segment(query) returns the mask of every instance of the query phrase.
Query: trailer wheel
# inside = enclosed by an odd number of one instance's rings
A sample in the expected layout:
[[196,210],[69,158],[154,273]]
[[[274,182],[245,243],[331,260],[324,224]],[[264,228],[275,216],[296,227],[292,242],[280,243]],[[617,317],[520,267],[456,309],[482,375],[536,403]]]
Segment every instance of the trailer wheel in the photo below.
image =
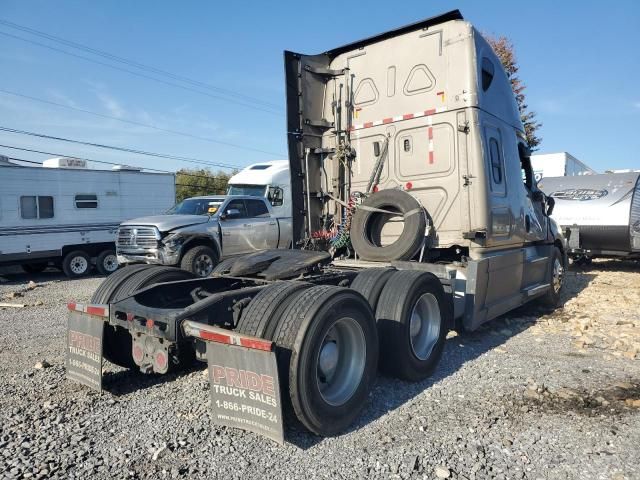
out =
[[306,289],[312,286],[311,284],[302,282],[278,282],[268,286],[258,293],[251,301],[248,306],[243,312],[238,325],[237,330],[241,333],[257,337],[271,340],[280,318],[285,308]]
[[214,275],[219,275],[223,276],[228,274],[238,258],[236,257],[232,257],[224,260],[219,263],[213,270],[211,274]]
[[287,392],[295,415],[306,428],[317,435],[328,436],[341,432],[351,424],[365,405],[369,391],[375,378],[378,355],[378,339],[373,314],[366,300],[359,294],[351,289],[332,286],[314,286],[303,291],[284,311],[273,338],[279,348],[279,364],[281,369],[289,369],[281,375],[283,391]]
[[111,274],[115,272],[118,268],[118,264],[116,255],[115,251],[111,250],[103,250],[98,256],[96,260],[96,267],[99,273],[106,276]]
[[181,268],[198,276],[199,277],[207,277],[211,275],[219,259],[219,256],[213,248],[203,245],[199,245],[192,248],[185,253],[181,261]]
[[62,264],[62,269],[66,276],[70,278],[74,278],[81,277],[89,273],[91,266],[89,254],[81,250],[77,250],[69,253],[64,257]]
[[428,272],[406,270],[394,273],[388,281],[380,296],[376,312],[376,318],[380,340],[381,370],[398,378],[410,381],[420,381],[430,375],[441,357],[451,314],[451,307],[447,302],[442,285],[436,276]]
[[353,281],[350,288],[360,293],[369,303],[374,312],[376,310],[378,301],[381,293],[388,280],[391,275],[397,271],[393,268],[369,268],[359,273]]
[[[426,217],[423,209],[419,202],[408,193],[398,190],[383,190],[369,196],[357,209],[353,217],[350,232],[351,242],[356,252],[365,260],[380,261],[409,260],[417,253],[424,241],[426,225]],[[384,245],[383,238],[383,230],[392,219],[403,218],[403,228],[397,239],[388,245]],[[386,213],[378,210],[397,213]]]
[[40,263],[36,263],[22,264],[21,267],[24,272],[31,274],[40,273],[44,271],[47,268],[48,264],[47,262],[38,262]]
[[550,287],[546,293],[540,298],[540,303],[551,308],[557,308],[560,304],[561,297],[560,299],[564,278],[564,268],[562,254],[558,248],[554,246],[554,250],[552,258],[552,266],[551,277],[549,281]]

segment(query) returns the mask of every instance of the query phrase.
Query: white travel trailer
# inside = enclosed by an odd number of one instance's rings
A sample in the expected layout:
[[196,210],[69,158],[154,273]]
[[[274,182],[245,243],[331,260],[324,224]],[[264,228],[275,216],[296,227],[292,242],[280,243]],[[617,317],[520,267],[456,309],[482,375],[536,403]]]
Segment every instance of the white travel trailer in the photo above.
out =
[[284,218],[291,217],[291,194],[289,164],[289,160],[274,160],[252,164],[230,178],[228,185],[227,195],[245,195],[267,197],[272,205],[275,215],[280,218]]
[[54,159],[44,167],[31,167],[0,165],[0,265],[21,265],[26,272],[42,271],[50,262],[62,268],[69,277],[81,276],[89,272],[94,264],[100,273],[109,274],[117,268],[115,252],[115,233],[119,224],[127,219],[164,212],[175,203],[175,175],[132,171],[90,170],[77,159]]
[[530,156],[535,177],[537,181],[547,177],[552,177],[571,176],[596,174],[597,172],[589,167],[579,160],[567,152],[558,152],[560,153],[540,154]]

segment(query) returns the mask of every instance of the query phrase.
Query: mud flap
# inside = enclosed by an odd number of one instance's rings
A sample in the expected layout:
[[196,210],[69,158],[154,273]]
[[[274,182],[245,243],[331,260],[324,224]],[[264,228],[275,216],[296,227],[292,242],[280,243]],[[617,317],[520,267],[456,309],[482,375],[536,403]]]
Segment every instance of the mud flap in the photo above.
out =
[[105,322],[108,318],[108,306],[83,305],[69,302],[68,306],[69,312],[67,328],[66,365],[66,375],[68,379],[82,384],[100,392],[102,391],[102,347],[104,327]]
[[274,344],[269,341],[239,334],[226,330],[191,321],[185,321],[183,327],[185,335],[205,340],[211,396],[211,412],[213,421],[218,424],[250,431],[262,435],[283,445],[284,441],[283,420],[278,373]]

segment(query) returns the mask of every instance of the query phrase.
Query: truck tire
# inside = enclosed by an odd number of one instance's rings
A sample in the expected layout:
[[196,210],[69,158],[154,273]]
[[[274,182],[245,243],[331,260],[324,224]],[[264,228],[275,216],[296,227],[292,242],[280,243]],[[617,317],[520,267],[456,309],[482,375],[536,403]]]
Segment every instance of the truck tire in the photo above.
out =
[[199,277],[207,277],[211,275],[219,259],[219,254],[212,248],[204,245],[200,245],[192,248],[185,253],[181,261],[180,267],[184,270],[190,272]]
[[159,283],[192,279],[198,277],[192,273],[175,267],[163,266],[154,266],[151,268],[143,269],[135,273],[125,280],[113,294],[110,302],[116,302],[132,295],[139,290]]
[[278,347],[279,365],[282,370],[281,381],[284,399],[288,397],[296,417],[309,431],[322,436],[331,436],[343,431],[354,421],[366,403],[368,394],[375,378],[378,355],[378,344],[376,327],[372,311],[366,300],[359,293],[347,288],[322,285],[305,289],[284,311],[273,337]]
[[[194,278],[193,274],[174,267],[166,267],[150,265],[133,265],[121,269],[108,278],[103,284],[115,279],[98,297],[98,290],[92,298],[92,302],[104,304],[116,302],[131,295],[136,291],[155,284],[164,282]],[[132,339],[128,331],[122,327],[105,326],[103,340],[103,358],[114,364],[126,368],[136,368],[132,356]]]
[[243,312],[237,327],[237,329],[240,333],[266,339],[271,340],[279,320],[283,312],[288,305],[297,298],[302,291],[312,286],[312,284],[301,282],[293,282],[286,281],[275,283],[266,287],[255,296]]
[[450,323],[451,309],[441,284],[436,276],[428,272],[406,270],[394,273],[388,281],[380,296],[376,312],[376,319],[380,344],[380,367],[383,372],[407,381],[420,381],[430,375],[441,357],[447,332],[447,327]]
[[[368,197],[356,210],[353,216],[350,231],[351,243],[358,255],[364,260],[379,261],[409,260],[417,253],[424,241],[426,225],[426,216],[422,207],[418,201],[408,193],[398,190],[381,190]],[[397,240],[387,246],[382,244],[382,232],[383,228],[393,216],[404,216],[404,227]],[[398,213],[397,215],[376,211],[371,209],[379,209]]]
[[540,303],[545,306],[555,309],[561,304],[561,295],[564,277],[564,267],[562,253],[557,247],[554,247],[552,257],[551,279],[549,279],[550,287],[544,295],[540,297]]
[[118,264],[116,255],[115,251],[109,249],[103,251],[97,256],[96,263],[96,267],[99,273],[103,275],[107,276],[115,272],[118,268]]
[[120,285],[124,281],[136,272],[148,268],[154,268],[155,266],[144,264],[135,264],[123,267],[102,282],[91,298],[91,303],[96,304],[108,304],[112,297],[114,292]]
[[22,270],[26,273],[32,274],[39,273],[43,272],[48,266],[48,262],[38,262],[40,263],[36,263],[22,264],[21,266]]
[[392,274],[396,272],[396,269],[392,268],[369,268],[359,273],[353,281],[350,288],[360,293],[369,303],[373,311],[375,312],[381,292]]
[[219,263],[212,271],[212,275],[227,275],[237,260],[237,257],[232,257],[224,260]]
[[87,275],[91,269],[91,264],[89,255],[85,252],[81,250],[77,250],[69,253],[64,257],[62,264],[62,269],[65,275],[70,278],[78,278]]

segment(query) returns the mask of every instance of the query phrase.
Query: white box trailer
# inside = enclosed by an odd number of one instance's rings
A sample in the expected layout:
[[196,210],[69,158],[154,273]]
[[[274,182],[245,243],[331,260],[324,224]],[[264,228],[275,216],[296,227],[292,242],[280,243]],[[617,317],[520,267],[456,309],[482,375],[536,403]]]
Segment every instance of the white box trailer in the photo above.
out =
[[101,273],[108,274],[117,268],[115,253],[115,233],[120,222],[134,217],[162,213],[175,204],[175,176],[171,174],[124,171],[93,170],[79,167],[49,168],[0,165],[0,265],[22,265],[27,272],[42,271],[50,262],[62,268],[68,276],[80,276],[89,272],[94,263]]
[[596,174],[597,172],[567,152],[559,152],[557,153],[531,155],[531,162],[536,180],[539,181],[543,178],[550,177],[573,176],[587,175]]

